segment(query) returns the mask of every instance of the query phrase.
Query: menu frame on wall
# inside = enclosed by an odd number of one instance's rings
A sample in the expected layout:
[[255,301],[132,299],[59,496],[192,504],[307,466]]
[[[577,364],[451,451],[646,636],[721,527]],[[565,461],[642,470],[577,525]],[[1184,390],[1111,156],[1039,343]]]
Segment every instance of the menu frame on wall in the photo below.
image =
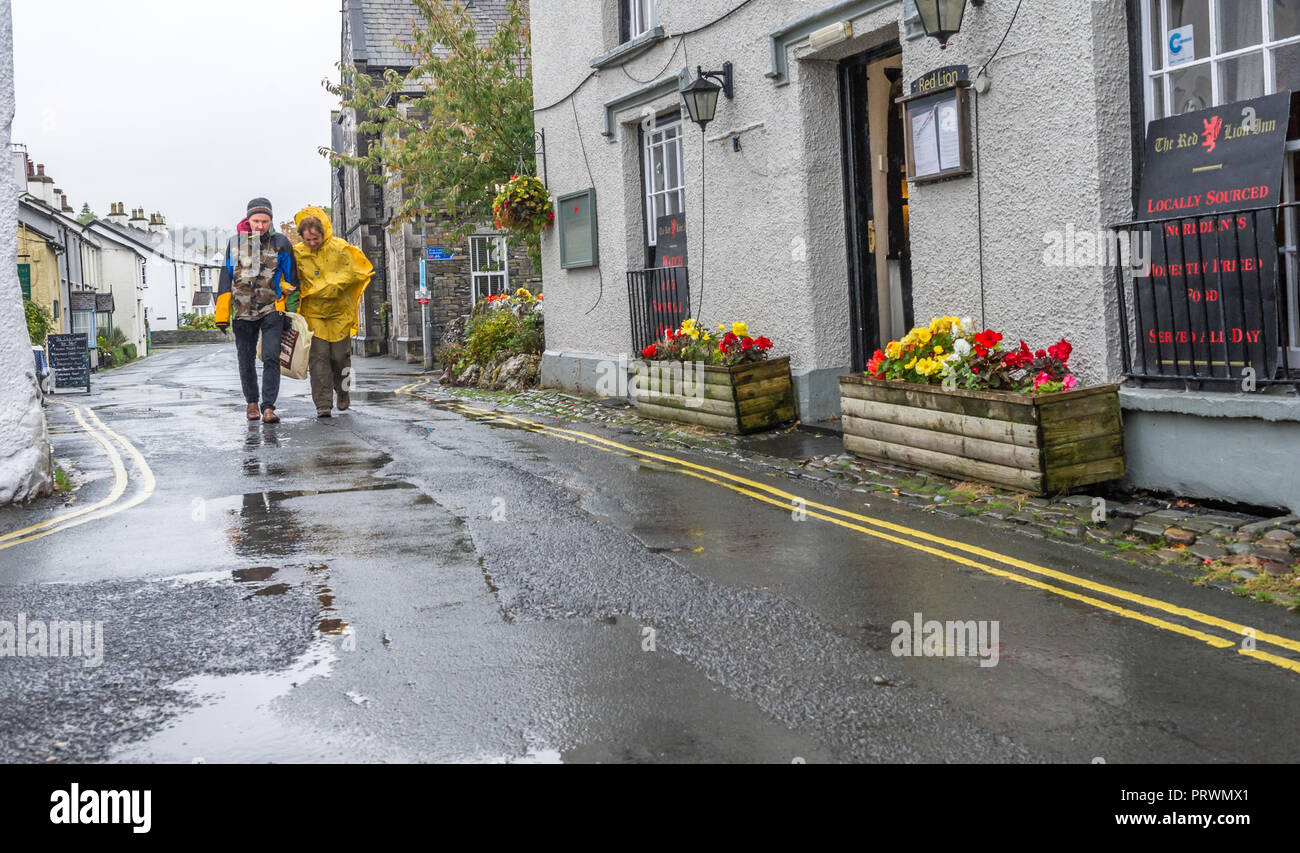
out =
[[[969,176],[974,172],[971,152],[970,85],[967,75],[954,71],[942,76],[939,69],[914,82],[911,94],[896,99],[903,107],[907,179],[914,183],[925,183]],[[944,85],[926,86],[917,84],[933,78],[947,81]]]

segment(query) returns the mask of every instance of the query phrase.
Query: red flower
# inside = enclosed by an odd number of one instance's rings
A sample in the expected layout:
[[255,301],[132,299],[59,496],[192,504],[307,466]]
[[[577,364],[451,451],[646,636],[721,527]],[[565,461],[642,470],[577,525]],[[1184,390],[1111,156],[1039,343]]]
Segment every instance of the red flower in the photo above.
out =
[[1048,352],[1051,357],[1057,359],[1063,363],[1067,362],[1072,352],[1072,345],[1062,337],[1059,343],[1053,345],[1048,348]]
[[742,340],[741,346],[742,350],[751,350],[754,346],[754,338],[746,336]]
[[978,367],[971,366],[971,372],[974,374],[978,374],[980,371]]
[[982,347],[988,351],[995,347],[997,343],[1001,341],[1003,336],[999,333],[992,330],[987,329],[984,331],[974,336],[974,340],[977,347]]
[[643,357],[652,358],[657,354],[657,344],[649,344],[642,351]]
[[[755,346],[762,350],[767,350],[773,348],[773,343],[767,337],[758,337],[755,341]],[[884,358],[883,353],[879,350],[876,351],[876,356],[882,359]]]
[[1004,365],[1011,368],[1026,367],[1033,363],[1034,356],[1025,342],[1021,340],[1019,349],[1008,353],[1004,356],[1003,361]]
[[1043,349],[1038,349],[1034,354],[1035,358],[1040,359],[1047,357],[1047,352]]

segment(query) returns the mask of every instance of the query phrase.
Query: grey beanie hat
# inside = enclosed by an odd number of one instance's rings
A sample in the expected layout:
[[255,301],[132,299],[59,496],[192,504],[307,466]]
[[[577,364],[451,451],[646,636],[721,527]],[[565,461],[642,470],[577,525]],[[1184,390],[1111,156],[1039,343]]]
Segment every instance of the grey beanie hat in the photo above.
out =
[[262,213],[273,219],[272,206],[269,200],[263,197],[257,197],[249,201],[246,213],[250,217],[255,214]]

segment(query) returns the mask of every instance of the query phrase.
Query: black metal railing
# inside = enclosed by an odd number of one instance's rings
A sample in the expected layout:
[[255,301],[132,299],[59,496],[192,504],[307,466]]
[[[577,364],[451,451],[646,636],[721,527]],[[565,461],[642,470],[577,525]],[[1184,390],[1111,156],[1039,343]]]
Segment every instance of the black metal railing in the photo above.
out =
[[637,354],[652,342],[662,339],[666,331],[676,329],[689,315],[689,293],[688,272],[685,267],[661,267],[627,272],[632,341]]
[[1117,224],[1114,266],[1124,376],[1145,385],[1161,385],[1208,390],[1240,390],[1272,384],[1292,384],[1300,391],[1300,374],[1294,350],[1295,292],[1298,202],[1273,206]]

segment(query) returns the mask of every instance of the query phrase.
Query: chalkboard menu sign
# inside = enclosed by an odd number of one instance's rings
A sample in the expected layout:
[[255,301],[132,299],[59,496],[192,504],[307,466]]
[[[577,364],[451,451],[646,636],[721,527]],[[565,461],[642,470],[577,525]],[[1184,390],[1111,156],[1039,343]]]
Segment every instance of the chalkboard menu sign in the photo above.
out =
[[1274,211],[1279,200],[1291,94],[1283,92],[1153,121],[1148,129],[1137,219],[1156,223],[1149,228],[1151,269],[1134,280],[1138,350],[1147,374],[1235,380],[1251,367],[1259,378],[1270,378],[1277,368],[1279,339],[1276,275],[1278,256]]
[[54,373],[54,389],[77,387],[83,387],[90,393],[90,367],[87,335],[83,333],[74,334],[52,334],[47,337],[50,353],[51,368]]

